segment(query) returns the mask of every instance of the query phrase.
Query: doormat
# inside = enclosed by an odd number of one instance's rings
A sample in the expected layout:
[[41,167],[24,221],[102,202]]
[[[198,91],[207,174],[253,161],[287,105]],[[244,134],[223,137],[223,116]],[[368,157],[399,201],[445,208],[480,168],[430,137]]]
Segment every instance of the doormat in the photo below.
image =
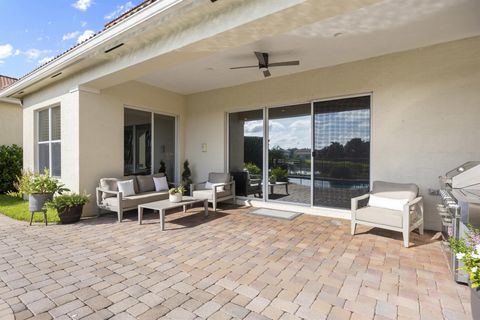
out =
[[271,209],[261,208],[260,208],[250,211],[250,215],[251,214],[270,217],[275,218],[288,220],[292,220],[301,215],[303,214],[299,212],[284,211]]

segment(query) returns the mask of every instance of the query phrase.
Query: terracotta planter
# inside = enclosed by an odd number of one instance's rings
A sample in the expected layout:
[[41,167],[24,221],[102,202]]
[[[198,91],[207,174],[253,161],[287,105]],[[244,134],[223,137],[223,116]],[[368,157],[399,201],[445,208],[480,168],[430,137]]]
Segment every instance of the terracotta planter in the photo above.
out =
[[478,288],[470,288],[471,292],[471,302],[472,318],[475,319],[480,319],[480,289]]
[[61,210],[58,210],[58,215],[61,223],[64,224],[69,224],[74,223],[79,221],[81,217],[83,209],[83,205],[78,205],[80,206],[62,208]]
[[183,197],[182,193],[175,193],[173,194],[169,194],[169,201],[173,203],[177,203],[182,201],[182,195]]
[[32,212],[40,212],[44,211],[43,208],[45,203],[53,199],[53,194],[51,193],[35,193],[37,194],[33,194],[29,195],[29,211]]

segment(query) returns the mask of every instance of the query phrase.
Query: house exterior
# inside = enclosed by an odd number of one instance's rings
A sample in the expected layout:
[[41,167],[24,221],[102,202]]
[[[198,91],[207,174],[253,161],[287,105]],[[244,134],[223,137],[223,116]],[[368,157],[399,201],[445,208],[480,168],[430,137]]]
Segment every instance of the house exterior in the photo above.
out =
[[[263,181],[268,181],[274,169],[287,170],[290,182],[289,199],[280,189],[269,192],[265,182],[263,197],[239,197],[238,203],[347,218],[349,197],[367,190],[373,180],[418,183],[425,200],[426,210],[425,225],[427,229],[440,229],[440,222],[435,212],[436,196],[429,194],[429,189],[438,189],[438,176],[463,162],[480,158],[480,142],[478,130],[480,91],[480,3],[474,0],[405,2],[372,0],[349,1],[329,0],[241,0],[224,1],[165,0],[145,2],[106,26],[104,30],[30,73],[0,92],[0,97],[22,101],[24,166],[36,170],[46,167],[73,190],[93,194],[100,178],[158,172],[161,160],[167,164],[170,180],[180,183],[183,160],[188,159],[196,182],[205,180],[209,172],[241,171],[246,163],[254,163]],[[272,75],[266,78],[254,52],[269,53],[270,63],[298,60],[300,65],[267,68]],[[288,155],[295,149],[310,149],[311,159],[294,159]],[[96,214],[92,200],[84,215]],[[234,67],[251,65],[255,68],[229,69]]]
[[[19,102],[13,99],[3,98],[0,101],[0,145],[10,145],[15,144],[21,146],[22,144],[22,110]],[[0,90],[14,83],[17,79],[6,76],[0,75]]]

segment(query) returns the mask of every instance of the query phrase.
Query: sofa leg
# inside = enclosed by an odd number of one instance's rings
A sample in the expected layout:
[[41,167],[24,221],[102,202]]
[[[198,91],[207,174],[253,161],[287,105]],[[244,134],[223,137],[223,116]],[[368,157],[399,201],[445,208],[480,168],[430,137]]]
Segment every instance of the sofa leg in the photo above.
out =
[[123,210],[119,210],[117,214],[118,216],[118,222],[121,223],[123,219]]
[[422,235],[424,234],[424,224],[423,223],[419,226],[419,230],[418,228],[419,231],[419,234]]
[[409,236],[410,232],[407,230],[408,231],[403,231],[403,237],[404,247],[407,248],[409,247]]
[[217,206],[217,205],[216,201],[213,201],[212,203],[213,211],[216,212]]
[[351,235],[355,235],[356,228],[356,224],[353,220],[351,223]]

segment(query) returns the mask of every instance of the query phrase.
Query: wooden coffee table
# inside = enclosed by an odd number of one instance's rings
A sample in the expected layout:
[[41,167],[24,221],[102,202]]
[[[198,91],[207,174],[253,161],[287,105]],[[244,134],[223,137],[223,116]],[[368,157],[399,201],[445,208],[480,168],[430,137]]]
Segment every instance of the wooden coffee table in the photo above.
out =
[[184,196],[181,202],[175,203],[168,200],[169,199],[142,204],[138,206],[138,223],[142,225],[143,213],[143,209],[150,209],[159,212],[159,217],[161,226],[161,230],[164,231],[165,229],[165,214],[166,210],[182,207],[185,213],[187,206],[192,205],[198,203],[203,203],[205,212],[205,216],[208,216],[208,199],[203,199],[195,198],[188,196]]

